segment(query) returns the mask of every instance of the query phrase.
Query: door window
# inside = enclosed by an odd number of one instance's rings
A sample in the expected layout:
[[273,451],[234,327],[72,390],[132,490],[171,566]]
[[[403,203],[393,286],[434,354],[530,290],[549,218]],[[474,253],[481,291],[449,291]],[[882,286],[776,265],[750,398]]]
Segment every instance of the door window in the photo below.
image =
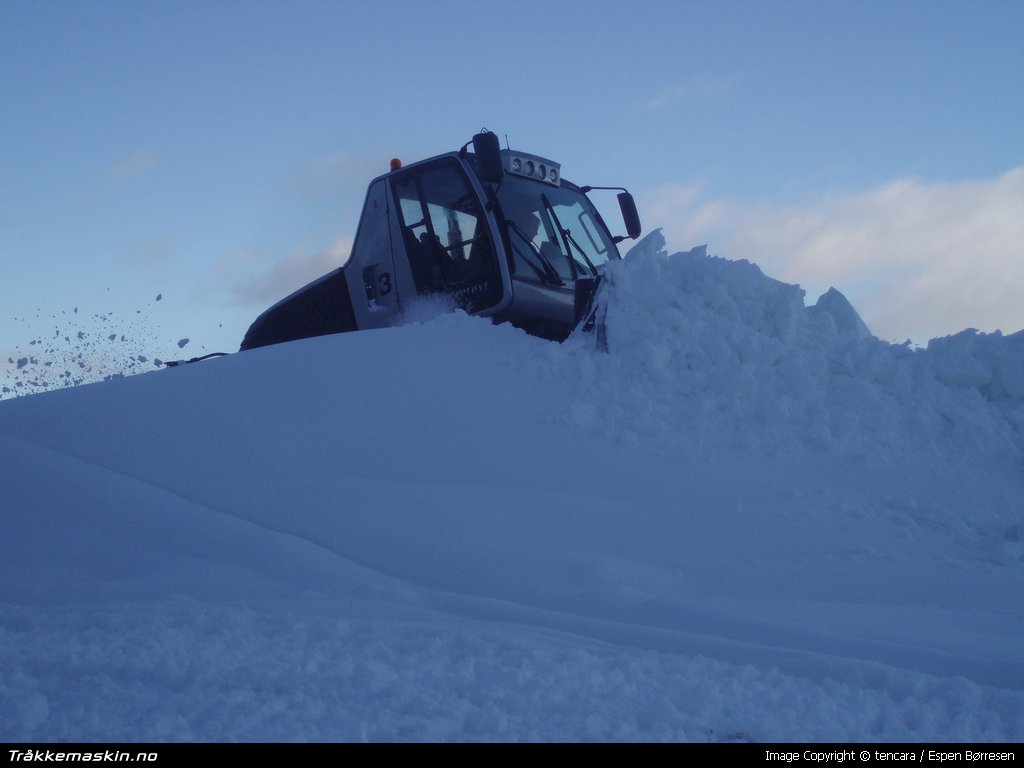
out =
[[501,284],[495,251],[486,220],[476,195],[455,160],[446,159],[403,175],[393,183],[405,248],[419,294],[444,293],[454,295],[461,304],[471,311],[477,311],[496,304],[500,300]]

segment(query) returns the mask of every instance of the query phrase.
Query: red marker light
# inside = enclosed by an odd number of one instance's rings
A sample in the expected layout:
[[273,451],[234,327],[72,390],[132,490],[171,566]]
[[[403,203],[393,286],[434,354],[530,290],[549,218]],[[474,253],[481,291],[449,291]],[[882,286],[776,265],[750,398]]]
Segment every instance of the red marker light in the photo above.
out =
[[400,169],[402,166],[402,161],[398,158],[392,158],[390,161],[390,170],[393,171]]

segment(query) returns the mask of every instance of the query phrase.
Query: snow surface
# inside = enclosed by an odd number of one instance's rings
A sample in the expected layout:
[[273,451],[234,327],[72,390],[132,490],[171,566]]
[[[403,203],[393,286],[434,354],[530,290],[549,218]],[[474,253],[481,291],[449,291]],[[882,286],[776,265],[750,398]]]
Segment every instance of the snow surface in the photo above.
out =
[[707,257],[703,249],[668,256],[656,231],[611,269],[606,301],[609,352],[597,351],[592,335],[554,344],[457,313],[421,313],[426,320],[397,328],[318,338],[0,403],[0,740],[23,740],[1010,740],[1024,740],[1024,337],[962,333],[918,349],[879,342],[837,291],[805,309],[801,289],[765,277],[755,265]]

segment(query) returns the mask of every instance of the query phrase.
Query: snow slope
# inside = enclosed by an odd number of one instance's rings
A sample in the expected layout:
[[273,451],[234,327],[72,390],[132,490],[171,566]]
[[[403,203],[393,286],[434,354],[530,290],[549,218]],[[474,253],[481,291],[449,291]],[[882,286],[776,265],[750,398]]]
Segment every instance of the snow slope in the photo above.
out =
[[1024,727],[1024,337],[962,333],[918,350],[877,341],[838,291],[805,309],[801,289],[766,278],[754,264],[709,258],[702,249],[668,256],[656,231],[612,270],[606,295],[609,353],[585,336],[557,345],[456,313],[393,329],[305,340],[179,368],[0,402],[0,738],[7,740],[869,740],[1021,740]]

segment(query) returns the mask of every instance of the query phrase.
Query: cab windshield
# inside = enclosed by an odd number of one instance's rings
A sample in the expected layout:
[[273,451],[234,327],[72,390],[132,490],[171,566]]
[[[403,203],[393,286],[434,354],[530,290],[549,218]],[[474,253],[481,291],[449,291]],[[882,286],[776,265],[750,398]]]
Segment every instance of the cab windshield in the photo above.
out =
[[583,193],[572,185],[553,186],[507,174],[499,187],[497,198],[507,224],[505,233],[513,260],[515,278],[541,281],[559,285],[573,281],[579,276],[595,275],[601,266],[619,255],[597,211]]

